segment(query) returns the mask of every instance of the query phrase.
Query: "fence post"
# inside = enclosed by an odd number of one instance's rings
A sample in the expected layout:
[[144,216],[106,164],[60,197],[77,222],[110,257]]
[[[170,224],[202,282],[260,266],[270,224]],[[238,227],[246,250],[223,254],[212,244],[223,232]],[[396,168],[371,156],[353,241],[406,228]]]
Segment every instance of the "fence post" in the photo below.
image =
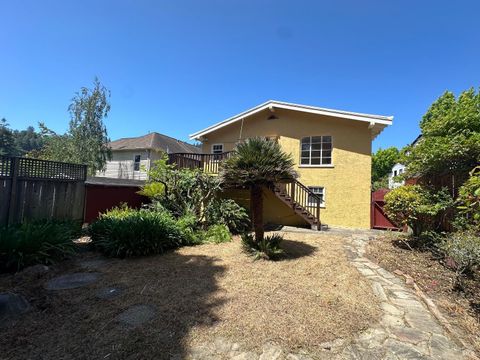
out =
[[7,219],[7,226],[12,224],[15,221],[16,205],[17,195],[16,197],[17,189],[17,184],[19,165],[19,158],[15,157],[12,157],[12,162],[11,164],[12,168],[11,189],[10,187],[9,205]]

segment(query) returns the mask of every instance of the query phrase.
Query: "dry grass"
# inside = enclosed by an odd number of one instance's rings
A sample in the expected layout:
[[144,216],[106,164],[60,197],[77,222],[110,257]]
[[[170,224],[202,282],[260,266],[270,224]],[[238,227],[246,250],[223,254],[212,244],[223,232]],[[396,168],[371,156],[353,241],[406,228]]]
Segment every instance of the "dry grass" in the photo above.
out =
[[[24,280],[11,276],[0,277],[0,291],[10,289],[23,294],[32,301],[34,310],[23,317],[17,326],[4,330],[0,340],[3,357],[11,359],[38,358],[90,358],[127,359],[168,358],[174,354],[184,355],[190,346],[212,341],[217,337],[229,338],[252,350],[259,350],[266,341],[273,341],[288,350],[301,348],[315,354],[318,344],[338,338],[348,338],[379,320],[380,313],[369,284],[348,262],[343,251],[341,237],[296,233],[287,233],[285,245],[288,258],[278,262],[255,261],[243,253],[238,239],[230,243],[183,248],[165,255],[131,260],[115,260],[100,269],[103,275],[100,281],[88,287],[51,293],[43,289],[45,278]],[[157,311],[157,316],[153,321],[134,329],[124,328],[114,320],[121,311],[134,304],[153,304]],[[96,290],[116,284],[124,289],[124,294],[110,300],[100,300],[95,297]],[[49,274],[79,271],[77,261],[62,264]]]
[[443,314],[447,316],[451,324],[455,326],[461,335],[468,341],[473,344],[476,350],[480,352],[480,282],[471,280],[468,284],[470,288],[468,294],[454,289],[455,273],[444,266],[428,251],[422,251],[417,249],[411,250],[402,242],[396,240],[395,236],[388,236],[383,238],[379,238],[368,246],[368,256],[383,267],[392,272],[398,269],[412,277],[418,285],[428,296],[432,298]]

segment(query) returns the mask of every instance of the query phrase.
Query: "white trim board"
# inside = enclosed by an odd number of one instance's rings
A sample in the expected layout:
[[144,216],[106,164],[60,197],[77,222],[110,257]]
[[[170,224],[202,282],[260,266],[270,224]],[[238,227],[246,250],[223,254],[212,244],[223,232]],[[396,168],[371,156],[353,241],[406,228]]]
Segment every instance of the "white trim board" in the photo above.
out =
[[370,128],[377,124],[387,126],[392,124],[393,120],[393,116],[386,116],[360,113],[310,106],[270,100],[266,102],[236,115],[190,135],[190,139],[198,139],[203,136],[216,130],[267,109],[274,111],[275,108],[290,110],[329,116],[359,121],[368,122]]

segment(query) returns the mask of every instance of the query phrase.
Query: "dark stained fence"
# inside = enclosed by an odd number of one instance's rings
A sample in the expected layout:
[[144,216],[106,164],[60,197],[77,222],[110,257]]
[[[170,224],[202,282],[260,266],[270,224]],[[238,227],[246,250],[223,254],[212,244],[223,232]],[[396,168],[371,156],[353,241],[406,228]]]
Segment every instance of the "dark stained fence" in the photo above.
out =
[[38,219],[69,219],[83,222],[85,188],[85,183],[87,167],[84,165],[56,162],[36,159],[1,156],[0,161],[0,225],[3,225]]

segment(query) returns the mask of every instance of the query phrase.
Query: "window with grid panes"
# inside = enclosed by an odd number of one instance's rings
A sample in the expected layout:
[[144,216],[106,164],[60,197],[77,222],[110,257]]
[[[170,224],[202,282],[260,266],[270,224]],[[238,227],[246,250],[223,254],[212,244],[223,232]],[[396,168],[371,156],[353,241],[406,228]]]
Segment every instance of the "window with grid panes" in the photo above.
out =
[[300,164],[303,165],[310,166],[331,165],[332,163],[332,136],[309,136],[301,139],[301,153]]

